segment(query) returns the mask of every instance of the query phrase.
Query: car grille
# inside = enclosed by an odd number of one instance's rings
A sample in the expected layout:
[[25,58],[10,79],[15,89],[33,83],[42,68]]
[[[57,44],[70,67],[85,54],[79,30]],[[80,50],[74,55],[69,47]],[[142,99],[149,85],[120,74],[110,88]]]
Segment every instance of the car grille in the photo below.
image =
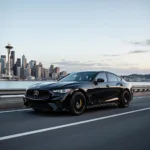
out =
[[52,96],[51,92],[50,92],[47,90],[39,90],[33,89],[35,90],[31,89],[33,90],[29,89],[31,90],[27,90],[26,95],[27,98],[32,99],[38,99],[36,100],[40,99],[38,100],[44,100],[48,99]]

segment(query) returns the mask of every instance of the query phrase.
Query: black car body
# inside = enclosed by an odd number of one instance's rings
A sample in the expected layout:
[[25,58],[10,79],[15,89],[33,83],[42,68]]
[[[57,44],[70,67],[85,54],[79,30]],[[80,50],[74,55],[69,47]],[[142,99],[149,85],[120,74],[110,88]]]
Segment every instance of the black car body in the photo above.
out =
[[133,96],[132,85],[120,77],[112,73],[104,71],[85,71],[87,72],[82,72],[72,73],[61,79],[57,82],[54,83],[48,82],[36,84],[28,88],[24,99],[24,104],[26,107],[30,107],[34,109],[35,110],[50,110],[54,111],[61,110],[70,110],[73,114],[77,115],[82,114],[85,109],[91,107],[92,107],[106,103],[116,103],[121,107],[125,107],[129,106],[129,102],[132,100]]

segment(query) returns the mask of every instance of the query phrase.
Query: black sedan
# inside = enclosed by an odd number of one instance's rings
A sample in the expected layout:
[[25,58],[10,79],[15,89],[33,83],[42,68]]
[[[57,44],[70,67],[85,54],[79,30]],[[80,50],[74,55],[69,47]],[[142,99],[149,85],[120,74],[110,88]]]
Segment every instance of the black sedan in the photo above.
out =
[[92,107],[99,106],[106,103],[117,103],[119,107],[120,107],[124,108],[129,106],[129,104],[133,97],[133,94],[132,85],[120,77],[112,73],[104,71],[83,71],[85,72],[80,72],[72,73],[61,79],[57,82],[55,83],[51,83],[49,82],[36,84],[27,89],[26,94],[24,100],[24,104],[26,107],[30,107],[34,109],[36,111],[46,110],[57,111],[62,111],[66,110],[71,112],[74,115],[78,115],[82,114],[85,110],[86,109]]

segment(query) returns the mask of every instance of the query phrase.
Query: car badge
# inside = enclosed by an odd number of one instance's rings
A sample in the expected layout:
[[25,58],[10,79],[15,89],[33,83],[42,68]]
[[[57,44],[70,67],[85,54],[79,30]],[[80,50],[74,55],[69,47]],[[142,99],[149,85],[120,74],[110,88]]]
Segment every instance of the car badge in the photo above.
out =
[[36,96],[40,95],[39,94],[39,91],[35,90],[33,95]]

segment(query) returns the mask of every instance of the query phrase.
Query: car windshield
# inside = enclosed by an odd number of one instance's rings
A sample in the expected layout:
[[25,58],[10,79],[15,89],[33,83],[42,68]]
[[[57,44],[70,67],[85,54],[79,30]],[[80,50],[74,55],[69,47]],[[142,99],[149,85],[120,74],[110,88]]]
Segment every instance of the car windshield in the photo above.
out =
[[59,81],[59,82],[74,81],[92,81],[97,74],[97,72],[79,72],[77,73],[72,73],[60,80]]

